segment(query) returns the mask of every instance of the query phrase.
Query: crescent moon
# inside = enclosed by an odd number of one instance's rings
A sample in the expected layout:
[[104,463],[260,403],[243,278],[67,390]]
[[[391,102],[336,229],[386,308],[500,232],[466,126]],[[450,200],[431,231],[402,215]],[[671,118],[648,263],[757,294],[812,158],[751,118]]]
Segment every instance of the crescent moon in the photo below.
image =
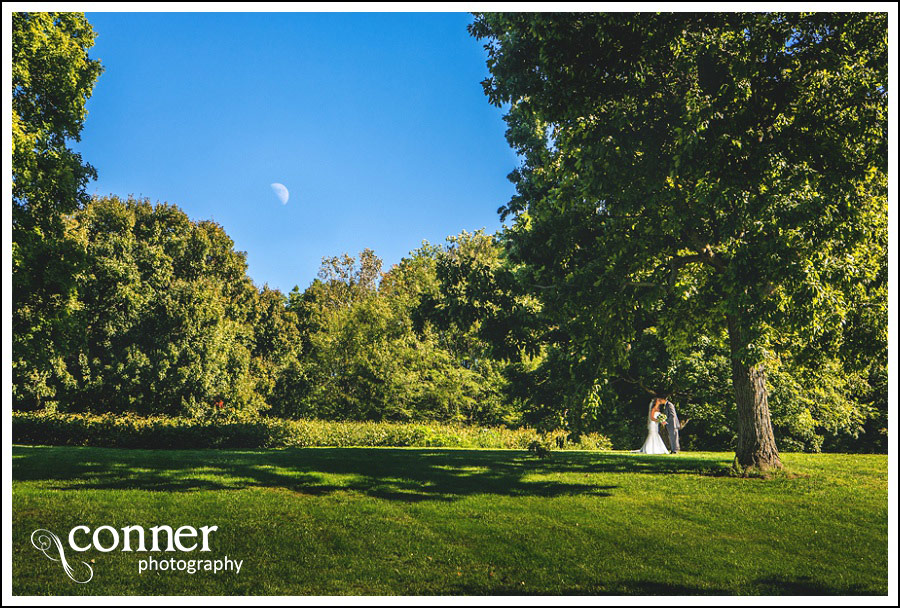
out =
[[271,188],[282,204],[287,204],[289,197],[289,191],[283,184],[279,183],[272,183]]

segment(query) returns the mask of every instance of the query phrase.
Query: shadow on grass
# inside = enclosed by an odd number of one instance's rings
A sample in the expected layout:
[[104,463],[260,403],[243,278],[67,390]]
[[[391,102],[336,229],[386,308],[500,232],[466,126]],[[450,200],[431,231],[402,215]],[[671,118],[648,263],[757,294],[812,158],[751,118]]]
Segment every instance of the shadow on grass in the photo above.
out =
[[619,595],[646,596],[698,596],[702,595],[725,596],[745,595],[762,596],[795,596],[883,595],[858,585],[841,588],[830,586],[821,581],[802,576],[796,579],[784,577],[758,579],[745,588],[739,589],[708,585],[704,587],[643,580],[627,581],[616,581],[604,589],[567,588],[544,591],[533,591],[524,586],[512,584],[493,586],[488,589],[475,585],[460,584],[453,587],[447,594],[454,595]]
[[546,591],[533,591],[524,586],[514,584],[494,586],[487,590],[477,586],[463,584],[452,587],[446,594],[451,595],[558,595],[563,596],[606,595],[629,595],[642,596],[646,595],[673,596],[722,595],[732,595],[733,591],[717,588],[705,588],[682,585],[675,585],[646,581],[628,581],[615,584],[603,589],[577,588],[554,589]]
[[617,486],[592,484],[586,474],[584,483],[568,483],[552,479],[558,473],[720,474],[728,465],[682,455],[676,457],[597,453],[555,452],[550,460],[537,460],[518,451],[357,448],[299,448],[263,451],[186,450],[141,450],[65,447],[15,447],[13,462],[13,478],[17,481],[46,482],[58,490],[121,489],[174,492],[252,488],[256,487],[312,495],[323,495],[341,491],[353,491],[379,498],[412,502],[424,500],[452,500],[475,493],[514,496],[609,495]]
[[792,595],[815,596],[840,595],[884,595],[873,591],[862,585],[852,584],[841,588],[830,586],[819,580],[806,576],[801,576],[795,579],[779,576],[757,579],[754,583],[757,589],[756,593],[763,595]]

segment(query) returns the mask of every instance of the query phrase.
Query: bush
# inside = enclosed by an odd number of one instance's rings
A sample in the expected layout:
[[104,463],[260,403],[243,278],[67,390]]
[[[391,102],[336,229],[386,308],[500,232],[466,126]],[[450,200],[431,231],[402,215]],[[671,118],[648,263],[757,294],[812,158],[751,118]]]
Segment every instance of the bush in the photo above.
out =
[[[511,429],[500,427],[482,427],[429,423],[357,422],[337,422],[317,420],[291,420],[261,417],[245,420],[206,420],[182,417],[121,415],[96,415],[38,411],[13,413],[13,442],[19,444],[48,445],[71,445],[105,447],[159,449],[314,447],[451,447],[468,448],[527,449],[530,444],[542,438],[534,429]],[[556,445],[561,449],[610,450],[612,444],[607,437],[595,433],[582,436],[576,444],[566,439]]]
[[547,442],[542,442],[539,440],[533,440],[527,447],[528,451],[535,456],[542,459],[549,458],[551,455],[551,448]]

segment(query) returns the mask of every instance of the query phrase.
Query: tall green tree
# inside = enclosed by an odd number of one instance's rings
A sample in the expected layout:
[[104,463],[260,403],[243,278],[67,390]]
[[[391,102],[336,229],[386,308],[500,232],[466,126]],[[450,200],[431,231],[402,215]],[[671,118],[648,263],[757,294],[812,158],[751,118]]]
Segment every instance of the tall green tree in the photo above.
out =
[[497,425],[512,418],[503,396],[506,383],[501,364],[484,355],[484,346],[474,333],[436,325],[422,310],[422,301],[438,295],[437,264],[448,252],[442,247],[425,244],[385,272],[381,270],[381,260],[370,250],[363,250],[358,259],[348,255],[324,258],[319,278],[304,291],[292,290],[287,312],[296,316],[298,333],[298,359],[277,372],[271,395],[272,412],[283,416],[368,420],[439,420]]
[[[598,373],[625,365],[638,332],[636,318],[652,315],[669,350],[688,351],[697,336],[726,332],[738,426],[735,463],[744,468],[770,469],[781,466],[772,430],[766,383],[766,364],[784,343],[802,341],[820,350],[837,351],[857,299],[873,300],[886,246],[887,15],[878,13],[542,14],[478,14],[469,32],[485,42],[491,76],[482,83],[492,104],[509,104],[507,139],[524,160],[510,176],[518,191],[501,212],[516,219],[512,237],[516,259],[533,270],[533,294],[556,316],[572,365],[594,362]],[[883,348],[881,331],[869,354]]]
[[77,334],[60,354],[62,365],[55,389],[62,409],[78,411],[156,413],[199,416],[250,415],[265,407],[261,393],[269,371],[288,349],[278,332],[290,340],[292,327],[277,316],[284,304],[281,295],[264,289],[260,294],[246,275],[246,260],[219,224],[208,221],[193,222],[173,204],[150,204],[147,200],[97,198],[73,215],[70,234],[85,251],[86,267],[76,278],[77,300],[70,318]]
[[12,185],[13,361],[14,397],[20,406],[39,407],[44,398],[52,396],[51,377],[58,374],[60,363],[58,352],[71,335],[71,325],[68,321],[73,295],[74,281],[81,255],[78,245],[66,237],[64,214],[71,213],[87,202],[86,185],[95,175],[94,169],[69,147],[70,141],[79,139],[86,114],[85,104],[101,71],[100,62],[87,56],[96,35],[82,13],[12,13]]

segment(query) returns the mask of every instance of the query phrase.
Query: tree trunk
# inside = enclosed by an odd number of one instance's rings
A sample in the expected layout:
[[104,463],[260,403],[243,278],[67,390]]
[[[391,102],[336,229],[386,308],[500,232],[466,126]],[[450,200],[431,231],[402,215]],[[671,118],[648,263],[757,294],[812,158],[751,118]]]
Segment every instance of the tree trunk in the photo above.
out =
[[728,319],[731,354],[732,376],[738,415],[738,433],[736,455],[736,462],[742,470],[753,469],[764,471],[782,468],[774,438],[767,398],[765,367],[762,363],[747,365],[742,355],[746,345],[739,321],[730,315]]

